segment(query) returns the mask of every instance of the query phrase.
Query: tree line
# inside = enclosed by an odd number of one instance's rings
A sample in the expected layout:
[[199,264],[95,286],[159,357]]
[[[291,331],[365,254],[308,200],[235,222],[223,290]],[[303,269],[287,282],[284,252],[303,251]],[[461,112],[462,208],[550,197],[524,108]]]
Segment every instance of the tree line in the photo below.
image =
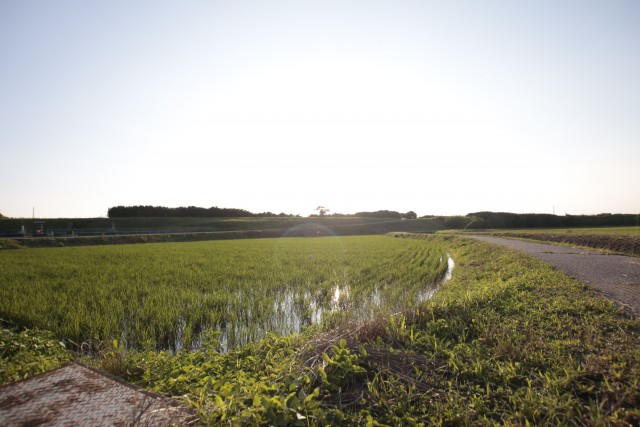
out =
[[135,206],[119,206],[108,208],[108,218],[114,218],[137,217],[201,217],[222,218],[245,217],[293,217],[294,215],[282,213],[276,214],[271,212],[255,213],[242,209],[234,208],[223,208],[215,207],[205,208],[193,206],[172,208],[161,206],[148,206],[139,205]]
[[[223,208],[215,207],[205,208],[193,206],[172,208],[161,206],[138,205],[134,206],[119,206],[108,208],[108,218],[147,217],[203,217],[222,218],[245,217],[297,217],[301,216],[282,213],[278,214],[271,212],[253,213],[244,209],[232,208]],[[405,213],[387,210],[382,210],[370,212],[358,212],[354,214],[345,214],[335,213],[329,214],[329,210],[323,207],[320,207],[316,210],[320,213],[309,216],[334,217],[358,217],[398,219],[417,219],[417,214],[412,211]]]
[[319,214],[313,214],[309,216],[314,217],[318,216],[323,217],[362,217],[371,218],[394,219],[417,219],[417,215],[415,212],[411,211],[405,213],[401,213],[396,211],[384,210],[372,211],[370,212],[366,211],[354,213],[355,214],[328,213],[328,209],[321,207],[315,210],[319,210]]
[[[446,228],[455,229],[497,229],[579,227],[636,226],[640,226],[640,215],[634,214],[619,214],[605,213],[594,215],[566,215],[562,216],[549,214],[522,214],[502,212],[494,212],[483,211],[468,214],[464,216],[441,216],[427,215],[420,218],[437,218],[443,220]],[[147,217],[199,217],[222,218],[247,217],[291,217],[298,216],[284,213],[276,214],[272,212],[253,213],[244,209],[211,207],[205,208],[192,206],[171,208],[162,206],[119,206],[108,208],[108,218]],[[352,214],[329,213],[328,209],[319,206],[318,214],[312,214],[311,217],[358,217],[392,219],[417,219],[417,214],[412,211],[401,213],[396,211],[384,210],[359,212]]]
[[[562,216],[550,214],[521,214],[501,212],[476,212],[461,216],[439,217],[444,220],[446,228],[459,229],[495,229],[556,228],[626,226],[640,226],[640,215],[632,214],[619,214],[605,213],[594,215],[566,215]],[[435,216],[425,216],[424,218],[432,218]]]

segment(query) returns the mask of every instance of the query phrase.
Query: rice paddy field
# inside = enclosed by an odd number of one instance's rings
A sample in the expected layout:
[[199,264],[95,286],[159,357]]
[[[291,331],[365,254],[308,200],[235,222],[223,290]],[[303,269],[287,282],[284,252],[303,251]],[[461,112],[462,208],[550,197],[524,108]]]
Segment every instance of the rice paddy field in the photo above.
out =
[[[460,236],[396,233],[392,236],[299,238],[30,249],[0,252],[0,318],[37,329],[4,326],[0,331],[0,385],[21,379],[79,359],[146,389],[173,397],[197,411],[202,425],[300,425],[435,426],[476,425],[543,426],[640,425],[640,321],[584,285],[533,257]],[[116,338],[88,356],[68,345],[71,340],[90,344]],[[443,284],[440,278],[448,275],[449,253],[456,262],[452,277]],[[228,341],[226,351],[221,351],[220,341]],[[321,327],[303,327],[317,321]]]
[[246,344],[272,332],[286,334],[299,332],[307,325],[368,318],[381,311],[390,312],[420,303],[431,296],[435,285],[448,269],[448,258],[442,246],[426,241],[378,236],[353,237],[284,238],[129,245],[46,248],[0,252],[0,318],[8,322],[31,328],[35,327],[47,330],[76,350],[91,350],[102,342],[116,340],[127,349],[198,349],[207,337],[215,336],[223,349]]

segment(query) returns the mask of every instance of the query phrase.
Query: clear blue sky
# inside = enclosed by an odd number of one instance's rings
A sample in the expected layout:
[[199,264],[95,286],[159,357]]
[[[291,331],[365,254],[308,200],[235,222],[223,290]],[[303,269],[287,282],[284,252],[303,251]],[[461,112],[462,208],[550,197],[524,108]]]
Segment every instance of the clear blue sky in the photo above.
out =
[[640,3],[636,1],[185,1],[0,1],[0,214],[16,217],[50,217],[102,217],[115,205],[217,206],[308,215],[318,204],[340,213],[382,209],[432,214],[464,214],[480,210],[585,214],[605,212],[640,213]]

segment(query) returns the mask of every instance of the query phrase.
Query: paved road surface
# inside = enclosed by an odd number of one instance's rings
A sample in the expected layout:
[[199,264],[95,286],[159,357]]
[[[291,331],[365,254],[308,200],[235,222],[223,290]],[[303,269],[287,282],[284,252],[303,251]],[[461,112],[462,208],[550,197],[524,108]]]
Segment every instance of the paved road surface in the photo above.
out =
[[589,250],[557,245],[477,235],[468,237],[522,251],[552,264],[558,269],[600,291],[609,298],[630,309],[636,316],[640,316],[640,258],[608,254]]

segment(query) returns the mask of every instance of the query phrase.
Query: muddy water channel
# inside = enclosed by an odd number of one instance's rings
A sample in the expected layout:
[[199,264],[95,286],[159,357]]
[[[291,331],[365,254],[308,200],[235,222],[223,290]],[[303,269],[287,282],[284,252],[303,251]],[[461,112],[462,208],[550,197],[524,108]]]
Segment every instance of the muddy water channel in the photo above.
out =
[[[337,284],[328,291],[320,289],[315,292],[308,290],[300,292],[294,287],[286,287],[284,291],[274,295],[270,303],[272,315],[265,318],[257,319],[258,313],[265,312],[250,305],[234,313],[232,305],[228,306],[230,320],[213,325],[203,325],[199,328],[202,332],[193,339],[188,347],[192,349],[201,348],[204,335],[213,331],[218,340],[220,349],[225,351],[234,346],[240,346],[259,339],[270,332],[281,334],[299,333],[307,326],[332,320],[336,321],[346,319],[358,322],[364,322],[374,317],[376,313],[382,310],[393,313],[424,302],[432,298],[439,288],[451,278],[455,263],[452,257],[447,253],[446,257],[446,271],[434,281],[415,288],[405,289],[398,283],[390,284],[386,282],[372,287],[368,292],[356,289],[347,281]],[[176,345],[170,348],[174,351],[183,348],[185,344],[182,339],[185,322],[178,326]],[[255,299],[251,294],[243,291],[237,294],[238,300]],[[394,301],[398,301],[398,295],[403,303],[392,304],[386,297],[393,293]],[[440,262],[445,262],[441,256]]]

